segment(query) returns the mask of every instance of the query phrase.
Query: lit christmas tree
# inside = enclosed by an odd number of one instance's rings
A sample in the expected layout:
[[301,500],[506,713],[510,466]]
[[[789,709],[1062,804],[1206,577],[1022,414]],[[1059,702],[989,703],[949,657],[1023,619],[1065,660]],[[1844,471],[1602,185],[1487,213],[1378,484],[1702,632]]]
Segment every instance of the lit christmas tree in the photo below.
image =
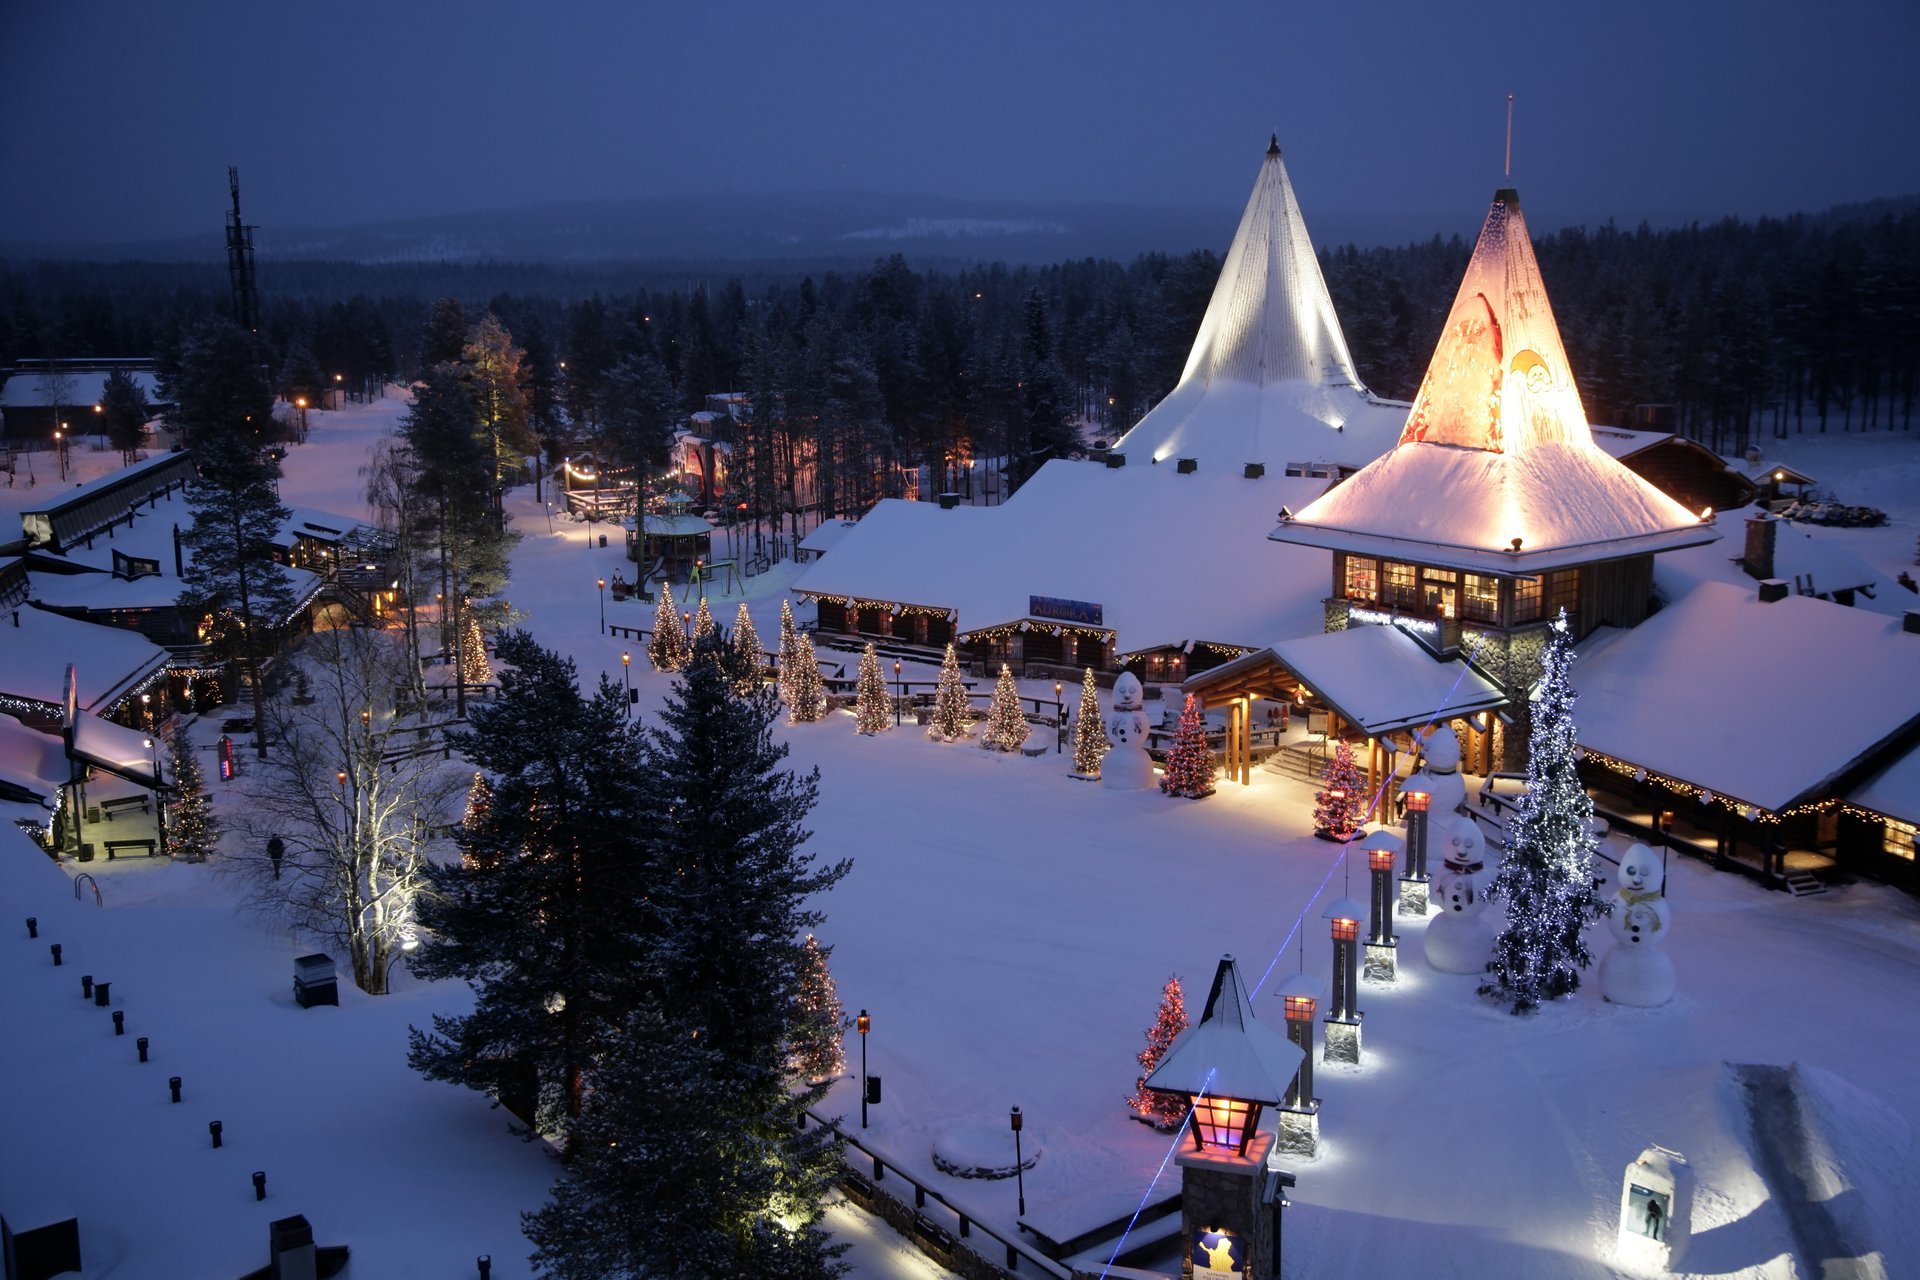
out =
[[1494,975],[1479,991],[1509,1003],[1517,1015],[1578,990],[1580,972],[1592,959],[1581,931],[1603,912],[1591,867],[1598,843],[1592,832],[1593,805],[1576,772],[1578,753],[1572,710],[1576,697],[1567,676],[1573,654],[1564,609],[1554,622],[1543,658],[1543,672],[1532,701],[1526,788],[1515,813],[1507,819],[1505,848],[1499,872],[1486,890],[1487,899],[1507,901],[1507,924],[1497,938],[1488,970]]
[[1093,670],[1087,667],[1084,675],[1073,738],[1074,746],[1074,775],[1090,779],[1099,777],[1101,758],[1109,748],[1099,707],[1096,681]]
[[796,1080],[806,1083],[828,1082],[844,1070],[843,1031],[848,1022],[827,963],[832,949],[821,946],[810,932],[805,939],[802,966],[795,1001],[800,1011],[791,1028],[789,1040],[789,1069]]
[[929,738],[946,741],[963,739],[969,735],[971,722],[969,699],[961,677],[954,643],[948,642],[937,683],[933,709],[927,731]]
[[1160,787],[1168,795],[1190,798],[1202,798],[1214,792],[1215,765],[1206,740],[1204,721],[1195,695],[1187,694],[1174,738],[1169,748]]
[[470,828],[485,821],[492,808],[492,788],[484,773],[476,770],[469,788],[461,821],[463,826]]
[[490,684],[495,674],[487,655],[483,633],[477,617],[470,612],[465,616],[460,659],[463,682],[470,686]]
[[705,641],[713,639],[717,631],[717,624],[710,611],[706,598],[701,595],[691,630],[691,646],[697,648]]
[[664,672],[676,672],[684,668],[690,656],[691,648],[678,610],[672,596],[670,583],[663,580],[660,585],[660,596],[656,609],[653,631],[649,644],[649,657],[656,670]]
[[737,692],[747,692],[759,683],[764,656],[760,641],[746,605],[743,601],[739,606],[729,644],[731,657],[730,670]]
[[783,700],[791,703],[793,699],[792,692],[788,684],[789,674],[794,669],[799,641],[799,634],[794,621],[790,600],[783,598],[781,605],[780,632],[777,665],[779,692]]
[[166,854],[189,861],[203,861],[214,852],[218,837],[218,827],[199,767],[182,727],[177,726],[168,737],[167,742],[175,799],[167,807]]
[[1349,741],[1342,739],[1337,745],[1334,756],[1323,774],[1323,784],[1316,796],[1315,834],[1325,839],[1344,841],[1353,836],[1363,820],[1365,779],[1358,766]]
[[791,671],[785,683],[788,690],[789,723],[811,723],[820,720],[825,710],[824,692],[812,641],[808,633],[803,632],[798,635]]
[[991,700],[982,744],[984,748],[1006,752],[1017,751],[1023,746],[1029,732],[1029,727],[1021,708],[1018,692],[1009,666],[1003,664]]
[[1174,974],[1164,984],[1156,1022],[1146,1032],[1147,1044],[1136,1056],[1141,1069],[1134,1094],[1126,1100],[1135,1117],[1163,1132],[1173,1132],[1185,1118],[1188,1105],[1179,1096],[1157,1091],[1149,1091],[1145,1086],[1146,1079],[1157,1067],[1172,1043],[1189,1025],[1182,986],[1178,976]]
[[855,711],[857,732],[863,735],[877,734],[890,726],[891,717],[886,680],[874,643],[868,642],[860,661],[857,678]]

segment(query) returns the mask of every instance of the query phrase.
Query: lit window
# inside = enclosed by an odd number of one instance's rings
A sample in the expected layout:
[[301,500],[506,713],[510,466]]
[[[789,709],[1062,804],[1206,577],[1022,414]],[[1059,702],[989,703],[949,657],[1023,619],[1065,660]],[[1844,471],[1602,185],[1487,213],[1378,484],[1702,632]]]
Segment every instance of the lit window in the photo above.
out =
[[1467,619],[1490,622],[1499,621],[1499,578],[1489,575],[1466,573],[1464,577],[1461,599],[1461,616]]
[[1546,617],[1553,618],[1563,607],[1571,616],[1577,612],[1578,596],[1578,569],[1556,570],[1546,575],[1544,606]]
[[1920,826],[1887,818],[1883,831],[1883,850],[1886,854],[1909,861],[1916,861],[1916,834],[1920,832]]
[[1379,599],[1379,562],[1371,557],[1347,556],[1345,560],[1345,599],[1372,602]]
[[1513,622],[1520,623],[1537,620],[1540,616],[1542,599],[1542,579],[1537,577],[1515,578],[1514,583],[1514,605]]
[[1380,602],[1391,607],[1414,609],[1418,607],[1419,599],[1418,571],[1415,565],[1398,562],[1385,562]]

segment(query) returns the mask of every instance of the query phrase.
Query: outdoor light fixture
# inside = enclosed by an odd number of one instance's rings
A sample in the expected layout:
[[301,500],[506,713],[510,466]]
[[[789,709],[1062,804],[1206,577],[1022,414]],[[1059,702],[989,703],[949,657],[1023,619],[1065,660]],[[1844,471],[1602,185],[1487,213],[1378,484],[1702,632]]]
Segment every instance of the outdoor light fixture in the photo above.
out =
[[1020,1107],[1016,1105],[1011,1108],[1010,1123],[1014,1137],[1016,1152],[1016,1175],[1018,1191],[1018,1212],[1021,1217],[1027,1212],[1024,1197],[1024,1174],[1020,1137],[1023,1126],[1023,1117]]
[[867,1082],[867,1038],[871,1025],[871,1020],[866,1010],[862,1009],[856,1018],[856,1028],[860,1037],[861,1051],[861,1124],[863,1129],[868,1128],[868,1102],[869,1092]]
[[1249,1141],[1256,1130],[1261,1108],[1261,1103],[1230,1097],[1196,1094],[1191,1096],[1193,1111],[1192,1130],[1197,1150],[1230,1151],[1244,1156]]

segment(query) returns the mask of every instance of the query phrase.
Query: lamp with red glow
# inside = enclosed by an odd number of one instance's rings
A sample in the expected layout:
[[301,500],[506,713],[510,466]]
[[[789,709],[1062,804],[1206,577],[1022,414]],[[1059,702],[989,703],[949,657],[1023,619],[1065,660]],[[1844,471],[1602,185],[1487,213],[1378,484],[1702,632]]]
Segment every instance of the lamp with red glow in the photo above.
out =
[[1196,1150],[1229,1152],[1244,1156],[1249,1142],[1256,1131],[1262,1105],[1258,1102],[1218,1095],[1191,1094],[1193,1112],[1191,1128]]

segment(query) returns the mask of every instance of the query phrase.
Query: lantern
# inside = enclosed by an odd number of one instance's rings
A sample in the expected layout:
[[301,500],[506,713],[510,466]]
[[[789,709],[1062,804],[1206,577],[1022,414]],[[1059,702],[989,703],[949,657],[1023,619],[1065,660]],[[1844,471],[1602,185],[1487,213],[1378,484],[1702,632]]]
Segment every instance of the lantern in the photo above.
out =
[[1262,1104],[1249,1100],[1217,1095],[1211,1096],[1194,1094],[1190,1096],[1193,1108],[1191,1129],[1196,1150],[1229,1151],[1237,1155],[1245,1155],[1248,1143],[1257,1126]]

